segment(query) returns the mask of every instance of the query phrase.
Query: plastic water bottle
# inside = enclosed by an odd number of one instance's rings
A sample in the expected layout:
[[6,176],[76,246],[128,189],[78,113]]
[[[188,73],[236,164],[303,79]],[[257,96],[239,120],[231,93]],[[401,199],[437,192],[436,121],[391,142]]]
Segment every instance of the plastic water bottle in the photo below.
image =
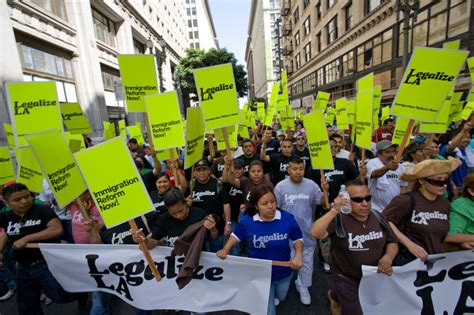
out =
[[343,204],[341,208],[341,213],[345,214],[349,214],[352,211],[350,203],[350,198],[349,194],[346,189],[346,187],[345,185],[341,185],[339,193],[339,196],[347,200],[348,204]]

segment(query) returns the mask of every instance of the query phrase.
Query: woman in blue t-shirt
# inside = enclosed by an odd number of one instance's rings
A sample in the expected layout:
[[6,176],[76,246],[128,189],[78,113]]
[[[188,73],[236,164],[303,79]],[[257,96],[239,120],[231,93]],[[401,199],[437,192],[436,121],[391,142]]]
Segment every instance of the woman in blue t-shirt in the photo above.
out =
[[[218,257],[225,259],[232,247],[238,242],[245,239],[249,241],[250,245],[250,253],[249,257],[263,259],[287,263],[279,266],[272,265],[272,270],[270,291],[267,314],[272,315],[276,313],[276,305],[286,297],[292,277],[292,269],[299,270],[302,266],[303,262],[302,258],[303,248],[302,233],[293,215],[285,211],[280,210],[276,208],[276,199],[274,194],[272,188],[266,185],[260,185],[251,190],[250,197],[250,203],[251,207],[246,210],[246,215],[238,224],[223,249],[217,252]],[[291,249],[289,240],[292,240],[295,253],[291,259]]]

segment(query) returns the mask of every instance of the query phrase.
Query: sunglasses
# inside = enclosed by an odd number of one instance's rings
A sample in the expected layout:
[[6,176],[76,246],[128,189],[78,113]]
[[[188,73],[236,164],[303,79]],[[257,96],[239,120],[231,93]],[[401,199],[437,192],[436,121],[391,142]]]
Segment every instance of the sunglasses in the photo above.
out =
[[445,180],[432,179],[428,178],[424,178],[425,181],[431,185],[437,187],[441,187],[450,183],[450,178],[449,178]]
[[363,201],[370,202],[372,197],[371,195],[368,195],[364,197],[350,197],[351,201],[355,202],[356,203],[362,203]]
[[304,140],[304,138],[300,137],[298,137],[297,140]]

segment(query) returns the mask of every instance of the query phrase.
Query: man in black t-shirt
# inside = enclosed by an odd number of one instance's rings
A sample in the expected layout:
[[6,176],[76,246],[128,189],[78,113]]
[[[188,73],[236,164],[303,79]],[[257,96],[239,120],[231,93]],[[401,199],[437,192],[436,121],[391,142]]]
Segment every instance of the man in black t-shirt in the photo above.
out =
[[311,168],[311,158],[309,150],[307,146],[306,145],[306,139],[304,134],[301,134],[296,137],[296,142],[293,149],[293,154],[299,157],[304,161],[306,170],[310,168]]
[[[288,177],[288,168],[289,162],[294,155],[292,153],[292,144],[290,140],[284,139],[281,144],[281,153],[270,155],[266,155],[262,149],[260,155],[260,160],[270,163],[271,175],[271,180],[274,185]],[[263,143],[263,150],[267,144]]]
[[195,164],[195,169],[194,176],[196,180],[192,194],[192,206],[204,209],[209,214],[217,215],[220,219],[217,223],[218,237],[209,241],[209,248],[211,252],[216,252],[222,248],[223,244],[223,234],[228,235],[232,232],[231,211],[227,193],[225,190],[221,181],[215,178],[210,176],[210,170],[209,165],[206,159],[202,159]]
[[250,163],[255,160],[259,160],[259,157],[255,154],[254,149],[253,142],[249,139],[247,139],[242,142],[242,150],[245,153],[236,158],[239,160],[243,163],[244,171],[246,176],[248,176],[248,168]]
[[41,291],[45,292],[55,303],[68,303],[79,298],[83,301],[84,294],[72,294],[65,291],[51,274],[41,252],[38,248],[26,248],[26,244],[35,242],[50,243],[60,243],[59,237],[63,232],[61,223],[53,210],[45,206],[33,204],[32,196],[26,185],[16,183],[4,188],[2,194],[5,204],[13,210],[0,213],[0,226],[3,230],[0,235],[0,252],[2,252],[8,240],[12,243],[13,251],[18,263],[16,272],[17,290],[17,299],[19,314],[42,314],[40,300]]

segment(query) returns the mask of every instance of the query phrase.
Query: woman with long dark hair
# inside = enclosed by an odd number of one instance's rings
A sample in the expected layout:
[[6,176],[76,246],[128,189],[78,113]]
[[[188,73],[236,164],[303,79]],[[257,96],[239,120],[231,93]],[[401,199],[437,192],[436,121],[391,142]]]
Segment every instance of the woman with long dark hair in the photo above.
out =
[[[277,209],[276,204],[276,199],[272,188],[266,185],[258,185],[251,191],[249,203],[252,206],[246,210],[246,215],[239,223],[230,237],[223,249],[217,252],[218,257],[225,259],[233,246],[243,239],[248,240],[250,244],[250,253],[249,257],[263,259],[278,261],[289,261],[289,267],[272,266],[272,274],[268,307],[267,314],[272,315],[276,313],[276,305],[286,297],[292,278],[292,269],[298,270],[302,267],[303,261],[302,257],[303,249],[302,233],[293,215],[285,211]],[[295,256],[291,257],[292,250],[290,244],[291,239],[294,249]]]

